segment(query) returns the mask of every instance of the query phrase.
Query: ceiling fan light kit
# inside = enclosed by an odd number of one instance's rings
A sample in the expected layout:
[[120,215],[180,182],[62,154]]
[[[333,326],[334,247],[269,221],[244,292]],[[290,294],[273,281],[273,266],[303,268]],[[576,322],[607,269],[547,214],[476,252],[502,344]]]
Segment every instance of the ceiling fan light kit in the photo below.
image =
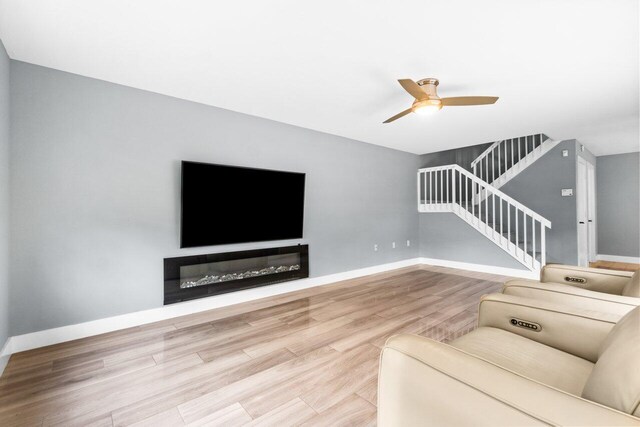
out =
[[416,99],[410,108],[399,113],[383,122],[384,123],[389,123],[398,119],[412,112],[421,115],[431,114],[437,112],[444,106],[465,106],[494,104],[498,99],[498,97],[477,96],[463,97],[440,98],[437,93],[438,79],[432,78],[428,78],[415,81],[408,79],[402,79],[398,80],[401,86],[411,95]]
[[431,99],[429,100],[424,100],[419,101],[415,100],[411,108],[414,113],[421,115],[431,114],[439,111],[442,107],[442,102],[438,99]]

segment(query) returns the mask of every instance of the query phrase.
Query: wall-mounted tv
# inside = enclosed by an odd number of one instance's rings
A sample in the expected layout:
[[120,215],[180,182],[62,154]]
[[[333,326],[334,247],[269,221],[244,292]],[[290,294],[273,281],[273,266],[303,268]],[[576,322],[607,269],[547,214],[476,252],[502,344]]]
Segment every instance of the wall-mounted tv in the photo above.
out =
[[181,227],[181,248],[226,244],[303,238],[305,174],[299,173],[183,161],[181,169],[182,180]]

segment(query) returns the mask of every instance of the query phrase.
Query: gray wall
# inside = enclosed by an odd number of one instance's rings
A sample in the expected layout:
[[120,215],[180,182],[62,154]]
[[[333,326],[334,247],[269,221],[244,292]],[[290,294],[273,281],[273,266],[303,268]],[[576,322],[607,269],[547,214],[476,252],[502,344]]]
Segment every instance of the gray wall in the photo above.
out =
[[525,270],[525,267],[484,236],[453,213],[420,213],[419,220],[420,254],[423,257],[494,266]]
[[598,254],[640,257],[640,152],[631,153],[597,157],[596,169],[597,191],[598,240]]
[[[406,241],[417,236],[415,172],[419,165],[418,156],[250,116],[23,63],[12,61],[11,76],[12,103],[11,200],[12,229],[11,274],[11,334],[15,335],[160,306],[162,302],[163,258],[167,257],[298,243],[293,241],[211,247],[179,250],[179,161],[188,160],[306,172],[307,176],[304,239],[309,245],[312,277],[416,257],[418,253],[417,241],[407,248]],[[378,252],[373,251],[373,244],[381,245]],[[397,249],[391,249],[391,241],[397,242]]]
[[[547,262],[577,265],[577,210],[575,194],[578,146],[576,140],[567,140],[561,142],[550,151],[502,187],[502,191],[551,221],[552,229],[547,232]],[[570,188],[574,190],[574,196],[562,197],[561,190]],[[589,151],[579,154],[593,162]],[[562,157],[562,150],[568,150],[568,157]]]
[[9,306],[8,302],[9,298],[9,152],[10,130],[10,92],[9,88],[10,80],[10,60],[0,40],[0,350],[9,336]]
[[458,164],[468,171],[472,171],[471,163],[487,149],[494,142],[488,142],[471,146],[454,149],[431,153],[424,154],[420,156],[420,160],[421,168]]

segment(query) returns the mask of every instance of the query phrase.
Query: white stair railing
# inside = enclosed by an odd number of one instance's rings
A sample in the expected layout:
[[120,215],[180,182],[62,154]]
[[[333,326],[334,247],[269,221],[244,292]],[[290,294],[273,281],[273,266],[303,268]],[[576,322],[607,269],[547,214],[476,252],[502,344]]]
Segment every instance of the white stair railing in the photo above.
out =
[[519,162],[527,157],[528,154],[539,148],[548,137],[543,134],[536,134],[527,136],[496,141],[471,163],[471,167],[474,175],[487,182],[492,183]]
[[[504,250],[519,262],[532,271],[539,271],[546,263],[546,229],[551,227],[550,221],[458,165],[437,166],[418,170],[418,212],[453,212]],[[482,198],[476,198],[474,194],[481,194]]]

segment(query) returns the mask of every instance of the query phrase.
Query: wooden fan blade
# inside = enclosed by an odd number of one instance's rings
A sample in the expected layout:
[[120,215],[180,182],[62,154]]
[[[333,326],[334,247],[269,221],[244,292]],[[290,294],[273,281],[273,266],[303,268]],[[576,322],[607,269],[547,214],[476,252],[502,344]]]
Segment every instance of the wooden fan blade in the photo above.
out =
[[457,97],[441,98],[442,106],[461,106],[480,105],[493,104],[499,99],[498,97],[478,96],[468,96],[464,97]]
[[384,123],[389,123],[394,121],[412,112],[412,109],[410,108],[408,109],[403,111],[390,118],[383,122]]
[[399,79],[398,81],[405,90],[415,98],[419,100],[428,98],[428,94],[423,91],[419,85],[412,80],[408,79]]

